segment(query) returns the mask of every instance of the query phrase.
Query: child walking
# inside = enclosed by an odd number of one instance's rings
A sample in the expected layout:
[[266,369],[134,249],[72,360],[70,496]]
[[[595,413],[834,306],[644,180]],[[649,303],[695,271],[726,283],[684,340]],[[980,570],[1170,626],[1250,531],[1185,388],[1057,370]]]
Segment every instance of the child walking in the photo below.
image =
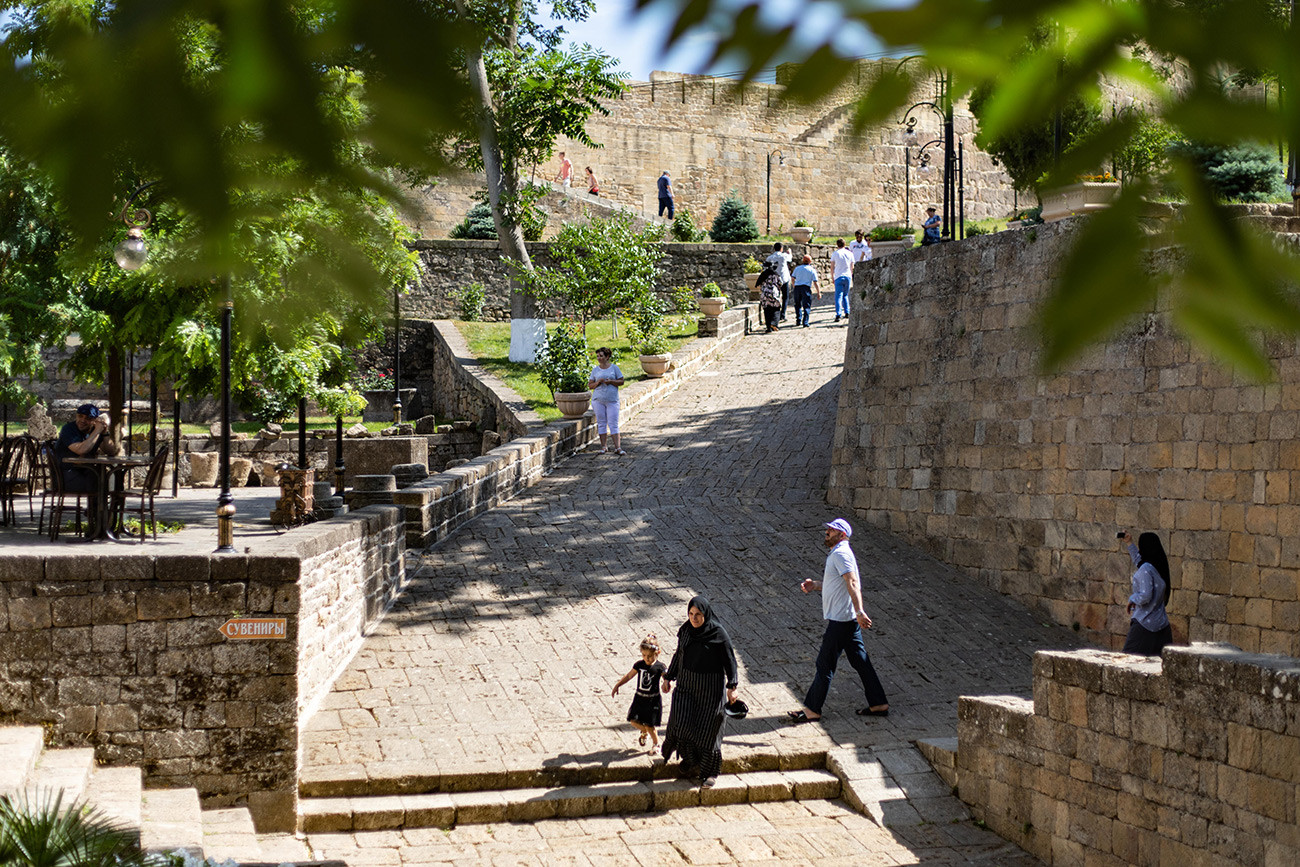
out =
[[620,687],[635,677],[637,681],[634,697],[627,718],[640,732],[639,744],[645,747],[648,735],[652,742],[651,752],[658,748],[659,742],[655,729],[662,722],[662,701],[660,695],[660,683],[667,666],[657,661],[660,651],[656,634],[650,634],[639,644],[642,660],[635,663],[632,669],[613,686],[612,696],[617,696]]

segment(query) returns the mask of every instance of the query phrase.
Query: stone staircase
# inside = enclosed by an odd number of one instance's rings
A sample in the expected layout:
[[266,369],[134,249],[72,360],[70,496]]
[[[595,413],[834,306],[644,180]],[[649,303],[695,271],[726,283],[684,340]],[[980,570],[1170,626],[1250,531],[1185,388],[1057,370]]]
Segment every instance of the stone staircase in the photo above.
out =
[[888,758],[862,746],[796,756],[748,756],[744,762],[727,761],[714,787],[702,790],[695,782],[672,778],[676,765],[651,764],[574,768],[559,776],[556,769],[515,770],[481,774],[411,775],[372,780],[326,769],[300,781],[299,830],[307,834],[414,828],[448,828],[459,825],[533,821],[749,803],[841,799],[883,827],[966,820],[970,815],[915,749],[887,749]]
[[144,789],[140,768],[98,766],[91,748],[44,749],[41,727],[0,727],[0,797],[25,796],[37,803],[62,790],[62,806],[85,801],[119,824],[138,829],[142,848],[155,852],[183,851],[198,858],[231,859],[239,863],[299,861],[304,864],[311,856],[305,844],[291,835],[257,835],[248,811],[242,808],[203,810],[196,789]]

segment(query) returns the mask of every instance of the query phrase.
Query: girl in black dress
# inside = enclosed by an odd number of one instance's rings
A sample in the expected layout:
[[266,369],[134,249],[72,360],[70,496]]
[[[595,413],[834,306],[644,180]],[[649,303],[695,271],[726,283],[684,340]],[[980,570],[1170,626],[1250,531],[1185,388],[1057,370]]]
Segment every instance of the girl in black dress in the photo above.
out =
[[723,724],[725,720],[724,702],[735,702],[738,683],[738,671],[733,647],[726,629],[716,620],[708,600],[698,595],[689,602],[687,620],[678,631],[678,645],[664,678],[663,692],[670,692],[674,680],[677,684],[663,746],[665,762],[676,752],[681,756],[680,776],[687,779],[698,779],[702,788],[712,788],[721,769],[721,745]]
[[640,649],[642,660],[635,663],[632,669],[613,686],[612,696],[616,696],[620,687],[635,677],[637,681],[634,698],[626,718],[641,732],[639,740],[640,746],[645,746],[648,735],[652,740],[652,751],[660,745],[656,730],[662,719],[662,700],[660,696],[660,680],[666,669],[663,663],[657,661],[660,651],[657,636],[652,633],[641,642]]

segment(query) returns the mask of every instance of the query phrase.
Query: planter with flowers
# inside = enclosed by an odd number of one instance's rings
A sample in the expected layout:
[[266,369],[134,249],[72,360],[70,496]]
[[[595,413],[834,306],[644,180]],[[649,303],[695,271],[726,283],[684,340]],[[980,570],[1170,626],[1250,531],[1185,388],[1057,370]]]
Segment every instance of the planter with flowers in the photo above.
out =
[[539,375],[552,394],[557,406],[565,418],[577,418],[582,416],[590,409],[591,393],[587,388],[588,377],[593,366],[585,336],[578,324],[566,320],[547,336],[547,342],[538,353],[536,363]]
[[749,291],[749,300],[754,301],[758,300],[759,294],[757,287],[758,278],[763,269],[763,264],[753,256],[748,256],[743,263],[745,283]]
[[657,378],[664,376],[671,366],[672,353],[669,351],[671,344],[662,328],[641,339],[636,345],[642,370],[648,377]]
[[[355,379],[353,384],[366,400],[366,405],[362,413],[363,422],[392,421],[395,398],[395,380],[392,369],[383,371],[373,370],[363,372]],[[400,393],[403,407],[408,408],[412,405],[416,392],[416,388],[401,388]]]
[[791,231],[791,236],[794,241],[798,243],[807,244],[812,241],[814,230],[805,220],[797,219]]
[[699,304],[701,312],[706,316],[716,318],[726,309],[727,299],[716,282],[710,282],[701,287]]
[[1077,182],[1066,186],[1043,192],[1041,196],[1042,204],[1041,215],[1043,222],[1053,222],[1069,217],[1091,213],[1106,208],[1119,192],[1120,183],[1108,173],[1101,174],[1082,176]]

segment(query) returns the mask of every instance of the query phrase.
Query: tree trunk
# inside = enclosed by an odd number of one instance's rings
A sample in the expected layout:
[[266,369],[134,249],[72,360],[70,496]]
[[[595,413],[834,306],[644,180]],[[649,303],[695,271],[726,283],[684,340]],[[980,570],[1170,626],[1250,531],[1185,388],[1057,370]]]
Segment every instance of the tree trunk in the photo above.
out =
[[[526,271],[533,270],[522,231],[516,219],[509,219],[502,204],[518,202],[518,177],[515,165],[503,158],[497,133],[494,105],[483,57],[481,44],[473,43],[467,49],[467,75],[477,101],[481,152],[486,176],[489,199],[500,246],[505,256],[513,260]],[[511,301],[511,342],[509,356],[510,361],[534,363],[540,343],[544,341],[544,321],[538,318],[536,301],[524,291],[524,285],[512,271],[510,279]],[[468,19],[463,0],[457,0],[457,10],[461,17]]]

